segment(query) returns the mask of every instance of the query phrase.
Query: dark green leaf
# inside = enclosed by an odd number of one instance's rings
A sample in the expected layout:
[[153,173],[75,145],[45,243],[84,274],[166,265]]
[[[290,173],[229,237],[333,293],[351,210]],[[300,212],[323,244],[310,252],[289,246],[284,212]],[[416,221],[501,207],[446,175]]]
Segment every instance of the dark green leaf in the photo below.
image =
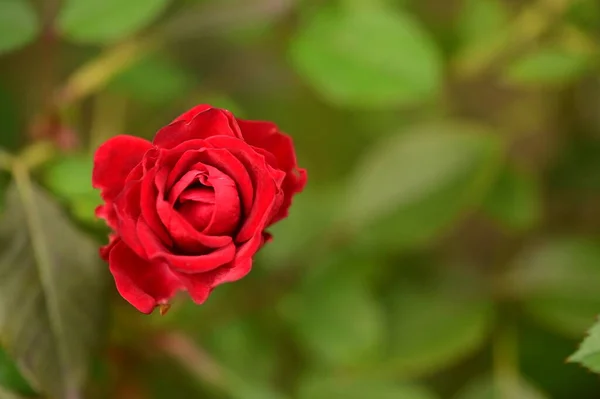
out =
[[38,19],[32,6],[28,0],[2,0],[0,3],[0,55],[7,52],[14,50],[26,45],[34,40],[39,31]]
[[337,262],[333,265],[321,265],[313,270],[302,283],[300,290],[287,298],[281,310],[284,316],[291,322],[298,337],[315,361],[328,365],[344,365],[355,364],[363,360],[379,357],[384,331],[384,322],[382,310],[370,293],[368,284],[355,272],[362,268],[352,264],[352,259],[344,257],[342,262]]
[[406,284],[396,289],[392,298],[391,321],[392,346],[389,352],[390,359],[386,369],[391,368],[397,373],[412,376],[426,374],[442,369],[472,353],[482,345],[490,331],[493,319],[492,306],[488,300],[475,295],[467,295],[464,290],[458,290],[436,285],[428,286],[412,284]]
[[589,330],[588,335],[581,344],[580,348],[568,360],[572,362],[578,362],[596,373],[600,373],[600,322],[597,321],[591,329]]
[[506,167],[502,172],[484,201],[483,208],[488,214],[502,225],[510,229],[519,231],[533,227],[540,220],[542,210],[541,193],[538,183],[533,176],[510,167]]
[[302,382],[298,395],[299,399],[363,399],[367,398],[372,399],[434,399],[437,397],[433,393],[422,387],[414,385],[388,382],[356,379],[350,380],[339,380],[331,378],[323,378],[322,376],[308,379]]
[[306,248],[314,248],[325,235],[330,234],[331,226],[334,221],[335,209],[340,200],[340,190],[333,186],[326,189],[318,189],[308,186],[306,190],[294,200],[294,206],[289,216],[269,229],[274,238],[274,245],[268,245],[258,254],[270,268],[279,268],[291,264],[300,256],[305,255]]
[[75,229],[62,214],[59,208],[45,192],[30,182],[25,172],[21,171],[16,175],[17,184],[9,188],[5,213],[0,227],[0,336],[7,350],[16,361],[21,371],[35,387],[55,398],[79,399],[93,351],[100,337],[105,304],[103,297],[105,270],[99,263],[96,245]]
[[333,103],[345,106],[370,107],[376,108],[397,106],[426,101],[437,95],[441,86],[442,72],[442,62],[435,44],[426,31],[408,14],[381,6],[337,9],[329,6],[313,14],[301,27],[291,46],[291,58],[298,71],[320,94]]
[[507,24],[509,15],[504,3],[500,0],[463,0],[463,4],[460,17],[458,23],[458,33],[463,45],[469,45],[489,39],[500,32]]
[[0,135],[0,147],[9,150],[16,150],[19,143],[19,111],[13,93],[6,88],[0,82],[0,103],[3,107],[0,107],[0,131],[2,132]]
[[142,59],[120,74],[116,76],[110,84],[108,88],[129,96],[137,101],[154,105],[167,104],[181,97],[193,87],[193,80],[184,70],[174,63],[163,57],[155,56]]
[[581,73],[585,71],[589,64],[590,58],[587,54],[569,52],[559,48],[549,47],[543,47],[513,62],[508,68],[505,73],[505,78],[508,82],[519,85],[537,85],[564,84],[578,77]]
[[[245,380],[252,381],[256,383],[262,382],[266,384],[274,374],[276,363],[276,354],[271,341],[264,330],[260,328],[255,319],[247,318],[238,318],[212,331],[209,337],[203,339],[203,344],[208,346],[211,353],[219,363]],[[248,364],[253,364],[249,369]]]
[[396,246],[417,243],[432,237],[457,217],[467,207],[480,200],[493,181],[498,169],[502,147],[501,142],[485,129],[469,125],[448,123],[443,125],[423,125],[385,139],[373,147],[358,165],[348,188],[348,198],[343,219],[360,230],[377,221],[377,229],[367,238]]
[[508,288],[515,290],[525,299],[525,309],[538,320],[560,332],[575,337],[580,336],[594,320],[600,309],[600,297],[597,290],[600,285],[600,245],[589,239],[573,237],[564,237],[545,241],[521,254],[515,261],[517,267],[507,283]]
[[165,9],[170,0],[129,0],[125,1],[117,0],[66,0],[57,21],[59,30],[68,38],[76,42],[89,43],[103,43],[112,42],[132,34],[147,25],[159,16]]
[[[483,378],[479,378],[471,382],[458,393],[453,399],[495,399],[503,396],[497,392],[498,386],[490,377],[485,377]],[[519,380],[515,381],[509,381],[507,386],[503,386],[503,392],[510,392],[510,398],[521,399],[547,399],[547,396],[531,385],[523,380]]]
[[93,162],[92,156],[88,154],[75,154],[73,155],[63,156],[47,166],[44,171],[43,178],[44,182],[51,192],[68,204],[71,211],[77,220],[88,223],[96,223],[95,210],[98,205],[102,202],[99,192],[91,186]]
[[48,166],[44,171],[44,181],[53,193],[62,198],[71,199],[87,195],[95,191],[91,185],[93,162],[92,156],[87,154],[77,154],[71,155],[63,156]]
[[0,386],[0,399],[23,399],[23,398],[7,390],[6,390]]
[[[31,396],[34,392],[32,389],[22,376],[18,370],[17,367],[13,361],[4,350],[0,346],[0,388],[6,388],[13,392]],[[2,398],[2,393],[0,393],[0,398]]]

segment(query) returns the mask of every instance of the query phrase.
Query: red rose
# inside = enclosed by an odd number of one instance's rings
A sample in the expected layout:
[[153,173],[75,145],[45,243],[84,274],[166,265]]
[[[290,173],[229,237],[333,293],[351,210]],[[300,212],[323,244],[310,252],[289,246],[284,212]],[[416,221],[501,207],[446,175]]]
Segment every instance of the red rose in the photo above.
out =
[[203,304],[214,287],[222,283],[240,279],[251,270],[253,254],[271,237],[264,231],[268,226],[286,216],[294,194],[302,190],[306,182],[306,170],[298,168],[292,141],[272,123],[237,119],[228,111],[200,104],[157,132],[152,143],[137,137],[122,135],[110,139],[97,150],[94,161],[93,185],[101,190],[105,204],[97,208],[97,215],[105,219],[114,232],[108,245],[101,249],[101,256],[108,261],[119,293],[141,312],[150,313],[156,306],[164,304],[179,290],[186,290],[196,303]]

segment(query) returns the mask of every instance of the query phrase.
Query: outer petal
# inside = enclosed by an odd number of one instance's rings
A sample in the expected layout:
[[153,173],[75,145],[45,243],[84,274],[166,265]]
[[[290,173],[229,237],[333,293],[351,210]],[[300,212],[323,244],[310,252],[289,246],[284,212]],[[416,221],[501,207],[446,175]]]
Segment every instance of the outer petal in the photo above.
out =
[[202,273],[210,271],[230,262],[234,259],[236,250],[235,245],[231,243],[213,251],[205,255],[194,255],[190,256],[174,255],[171,250],[164,247],[156,238],[143,221],[138,222],[138,233],[140,240],[144,242],[149,253],[149,257],[151,260],[164,262],[174,269],[184,273]]
[[274,167],[284,171],[286,175],[282,188],[284,193],[284,198],[278,211],[270,222],[270,224],[274,223],[286,217],[291,204],[293,195],[302,191],[307,181],[307,175],[305,169],[298,168],[293,142],[290,136],[280,132],[277,126],[270,122],[243,120],[239,119],[237,120],[245,140],[251,145],[264,150],[273,156],[265,155],[265,159]]
[[92,181],[93,186],[102,190],[102,197],[108,201],[112,201],[119,193],[123,188],[125,180],[134,167],[140,163],[145,153],[152,148],[152,144],[146,140],[136,137],[124,135],[120,135],[110,139],[98,148],[95,154]]
[[206,104],[200,104],[176,118],[174,121],[175,122],[182,120],[189,122],[193,120],[197,114],[213,109],[220,112],[228,118],[231,129],[235,134],[235,136],[241,138],[241,133],[236,119],[233,114],[229,111],[225,109],[218,109]]
[[182,273],[176,272],[182,283],[185,286],[194,302],[198,304],[204,303],[212,291],[216,286],[224,283],[236,281],[244,277],[251,271],[253,262],[252,257],[255,253],[265,242],[270,236],[264,234],[255,236],[239,248],[235,258],[231,263],[205,273],[193,274]]
[[159,130],[154,138],[153,143],[157,146],[163,148],[172,148],[186,141],[205,138],[218,135],[223,135],[241,138],[241,134],[239,128],[235,119],[230,112],[216,108],[211,108],[204,105],[196,107],[177,118],[169,125]]
[[141,312],[148,314],[160,303],[165,303],[179,290],[183,288],[179,280],[164,263],[146,261],[136,255],[122,240],[118,240],[111,249],[109,256],[109,262],[110,270],[114,277],[118,291],[124,298]]
[[196,274],[177,273],[181,282],[186,288],[190,296],[196,304],[201,304],[205,302],[214,288],[218,285],[227,282],[239,280],[249,273],[252,267],[252,258],[245,259],[241,262],[232,263],[221,267],[209,272]]

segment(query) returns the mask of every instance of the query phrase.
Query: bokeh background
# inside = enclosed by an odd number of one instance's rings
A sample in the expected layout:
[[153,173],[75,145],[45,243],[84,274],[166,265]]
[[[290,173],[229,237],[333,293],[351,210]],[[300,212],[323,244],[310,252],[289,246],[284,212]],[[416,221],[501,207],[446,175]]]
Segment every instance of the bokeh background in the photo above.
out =
[[[0,398],[232,399],[599,399],[599,378],[581,366],[566,361],[600,313],[600,2],[589,0],[0,0],[0,162],[4,220],[0,225]],[[182,295],[165,316],[140,314],[117,295],[106,265],[98,261],[97,248],[106,242],[106,228],[92,213],[100,198],[90,185],[93,150],[108,137],[124,133],[148,138],[178,115],[199,102],[226,108],[242,118],[274,121],[295,140],[300,165],[308,169],[309,185],[295,200],[289,218],[271,229],[275,239],[257,255],[253,272],[242,281],[218,287],[205,305],[198,307]],[[89,363],[92,369],[86,383],[82,372]]]

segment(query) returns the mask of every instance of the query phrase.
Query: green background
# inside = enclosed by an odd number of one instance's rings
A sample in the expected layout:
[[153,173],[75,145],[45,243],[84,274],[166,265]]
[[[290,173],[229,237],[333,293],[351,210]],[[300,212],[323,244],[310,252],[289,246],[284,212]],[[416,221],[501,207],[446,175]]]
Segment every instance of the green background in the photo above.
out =
[[[4,218],[0,225],[0,398],[231,399],[594,399],[600,397],[599,378],[581,366],[567,361],[600,313],[600,3],[594,0],[197,0],[1,0],[0,5],[0,194]],[[218,287],[204,306],[197,306],[184,296],[176,298],[168,315],[142,315],[118,296],[106,265],[98,260],[96,249],[107,241],[107,228],[93,216],[100,197],[91,187],[92,156],[99,144],[118,133],[150,138],[179,114],[200,102],[226,108],[241,118],[271,120],[294,139],[300,165],[309,171],[307,190],[295,198],[289,217],[272,228],[274,240],[256,256],[254,269],[244,280]],[[600,330],[595,326],[588,341],[573,358],[600,372]]]

